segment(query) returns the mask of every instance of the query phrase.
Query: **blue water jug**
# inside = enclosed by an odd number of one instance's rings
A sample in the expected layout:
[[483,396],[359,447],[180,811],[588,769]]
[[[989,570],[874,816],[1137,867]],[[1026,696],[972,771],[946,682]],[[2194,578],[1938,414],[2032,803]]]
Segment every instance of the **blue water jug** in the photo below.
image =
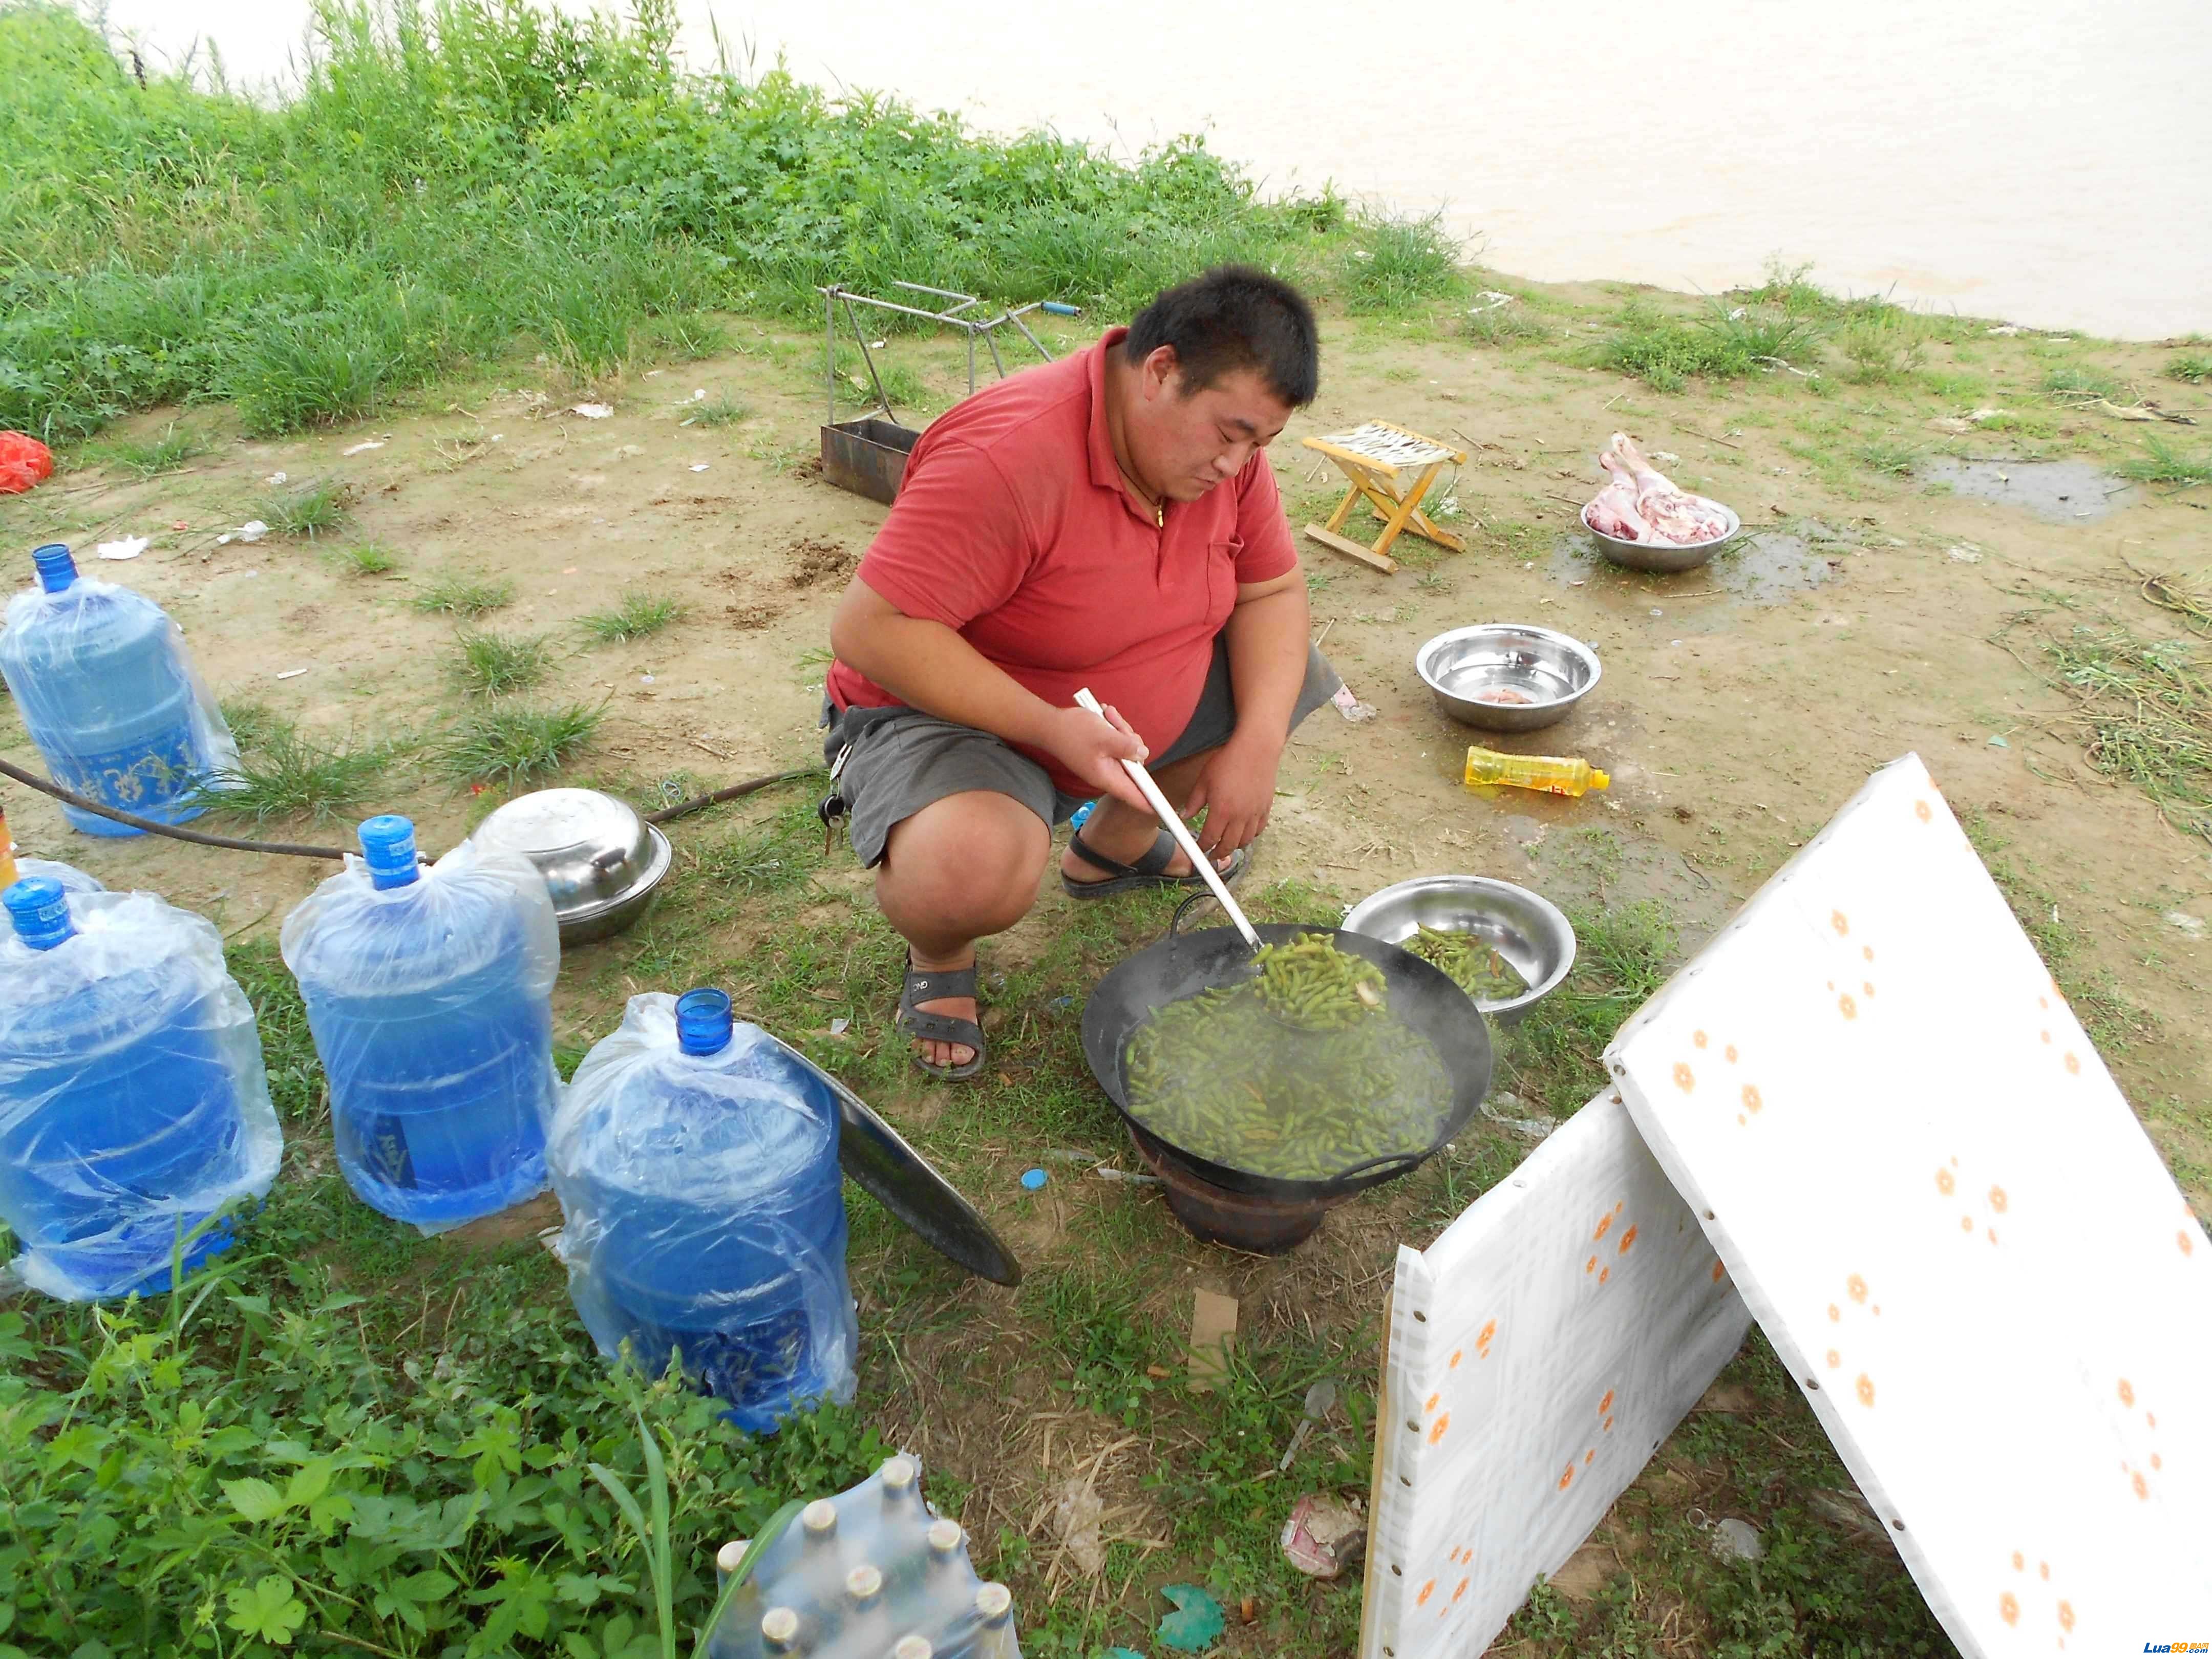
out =
[[604,1354],[615,1357],[625,1339],[647,1371],[659,1376],[678,1348],[688,1376],[731,1405],[733,1422],[763,1433],[796,1408],[824,1397],[848,1403],[855,1388],[856,1320],[846,1272],[847,1224],[837,1155],[838,1108],[823,1079],[755,1026],[733,1023],[729,998],[717,990],[693,990],[679,999],[656,992],[631,998],[620,1028],[593,1048],[574,1073],[549,1143],[549,1166],[566,1221],[560,1242],[575,1307]]
[[[22,1249],[16,1267],[35,1289],[75,1302],[167,1289],[176,1247],[234,1199],[266,1194],[281,1158],[282,1138],[270,1100],[254,1015],[242,991],[228,974],[215,927],[149,894],[68,893],[52,879],[31,876],[0,893],[10,925],[0,951],[0,1212]],[[227,1219],[184,1243],[188,1270],[231,1242]]]
[[[152,599],[109,582],[79,578],[69,548],[52,544],[33,553],[40,586],[9,600],[0,639],[0,672],[54,781],[82,796],[163,823],[181,823],[199,816],[205,806],[193,803],[199,788],[237,765],[237,749],[216,704],[197,678],[175,624]],[[64,804],[64,814],[73,828],[94,836],[127,836],[145,832]]]
[[413,826],[406,818],[384,814],[360,825],[362,856],[325,881],[285,920],[281,953],[300,983],[313,1039],[329,1084],[335,1150],[341,1171],[358,1197],[380,1212],[434,1233],[510,1206],[544,1188],[544,1135],[560,1088],[552,1058],[550,993],[560,957],[555,911],[541,874],[522,858],[462,845],[428,870],[419,868]]

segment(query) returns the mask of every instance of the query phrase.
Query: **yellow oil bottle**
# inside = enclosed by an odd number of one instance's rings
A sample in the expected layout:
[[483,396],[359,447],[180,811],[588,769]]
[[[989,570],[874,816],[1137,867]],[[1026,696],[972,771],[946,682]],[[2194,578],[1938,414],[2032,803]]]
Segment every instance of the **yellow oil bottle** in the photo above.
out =
[[1468,787],[1506,786],[1579,798],[1588,790],[1606,790],[1611,782],[1608,775],[1580,758],[1512,755],[1471,745],[1468,751],[1463,782]]

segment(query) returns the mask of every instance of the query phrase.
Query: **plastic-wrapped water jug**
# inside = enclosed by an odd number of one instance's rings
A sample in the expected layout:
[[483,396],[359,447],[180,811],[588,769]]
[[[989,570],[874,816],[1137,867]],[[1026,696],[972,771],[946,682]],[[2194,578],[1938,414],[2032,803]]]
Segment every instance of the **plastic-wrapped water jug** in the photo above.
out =
[[821,1397],[848,1403],[855,1391],[856,1320],[846,1272],[847,1224],[837,1155],[839,1110],[824,1081],[752,1025],[734,1024],[726,994],[696,989],[679,999],[660,993],[632,997],[619,1029],[593,1047],[574,1075],[549,1142],[549,1164],[566,1220],[559,1249],[569,1267],[572,1299],[602,1352],[612,1358],[627,1338],[640,1364],[657,1376],[679,1347],[686,1375],[732,1406],[731,1419],[750,1431],[771,1431],[784,1415]]
[[362,853],[292,911],[281,929],[281,953],[301,985],[313,1040],[328,1079],[336,1152],[341,1170],[356,1194],[377,1211],[434,1233],[505,1208],[541,1191],[545,1183],[544,1143],[560,1088],[553,1061],[550,994],[560,959],[556,915],[543,876],[524,859],[462,844],[428,869],[419,867],[412,823],[386,814],[360,825]]
[[[69,548],[51,544],[32,555],[40,586],[10,599],[0,636],[0,672],[55,781],[100,803],[166,823],[198,817],[204,806],[187,804],[198,788],[237,765],[237,748],[216,705],[192,667],[179,629],[155,603],[126,587],[78,576]],[[62,811],[73,828],[94,836],[127,836],[145,832],[67,805]]]
[[[769,1656],[805,1656],[805,1659],[1020,1659],[1006,1587],[980,1581],[969,1558],[964,1532],[956,1522],[936,1516],[920,1495],[918,1461],[903,1453],[890,1459],[869,1479],[833,1499],[817,1499],[765,1550],[709,1639],[708,1659],[769,1659]],[[744,1540],[732,1540],[717,1553],[718,1577],[733,1571],[745,1552]]]
[[[0,895],[10,927],[0,946],[0,1212],[22,1249],[15,1266],[27,1283],[57,1297],[79,1302],[167,1289],[177,1243],[237,1198],[266,1194],[281,1159],[282,1137],[269,1096],[255,1018],[242,989],[228,975],[216,928],[151,894],[67,893],[51,878],[21,878]],[[231,1242],[228,1221],[219,1221],[184,1248],[188,1269]]]

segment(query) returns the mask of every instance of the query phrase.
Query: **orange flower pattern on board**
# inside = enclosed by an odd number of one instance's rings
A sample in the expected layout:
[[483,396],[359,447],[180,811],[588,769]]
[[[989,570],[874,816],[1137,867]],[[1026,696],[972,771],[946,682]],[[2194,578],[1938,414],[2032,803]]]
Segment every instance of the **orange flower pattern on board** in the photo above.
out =
[[2077,1056],[2069,1050],[2064,1057],[2064,1065],[2067,1071],[2071,1074],[2078,1075],[2081,1070],[2081,1064]]
[[1840,1364],[1840,1355],[1838,1351],[1832,1348],[1826,1352],[1826,1358],[1827,1365],[1832,1369],[1838,1368]]
[[2148,1485],[2145,1476],[2138,1470],[2130,1474],[2130,1484],[2136,1496],[2141,1500],[2147,1500],[2148,1494]]
[[2013,1553],[2012,1563],[2014,1571],[2024,1571],[2024,1558],[2021,1553],[2016,1551]]
[[1463,1350],[1455,1350],[1451,1355],[1448,1363],[1448,1370],[1456,1370],[1463,1357]]
[[1692,1038],[1693,1045],[1701,1050],[1708,1047],[1708,1036],[1703,1030],[1693,1030]]
[[1449,1421],[1449,1413],[1445,1413],[1439,1415],[1429,1432],[1428,1440],[1432,1445],[1439,1443],[1447,1432]]
[[1760,1091],[1756,1085],[1746,1085],[1741,1091],[1741,1099],[1747,1111],[1755,1115],[1762,1109],[1763,1100]]
[[1849,1020],[1856,1018],[1857,1010],[1856,1000],[1846,992],[1838,997],[1838,1006],[1844,1018]]
[[1925,824],[1932,820],[1932,811],[1928,801],[1923,799],[1915,801],[1915,813],[1918,819]]
[[1719,1283],[1724,1276],[1725,1270],[1723,1263],[1717,1257],[1711,1269],[1711,1278],[1714,1283]]
[[2006,1212],[2008,1204],[2008,1196],[2003,1188],[1993,1185],[1989,1191],[1988,1198],[1992,1211],[1998,1213]]
[[1615,1398],[1615,1390],[1608,1389],[1602,1397],[1597,1407],[1598,1414],[1602,1415],[1610,1412]]
[[1832,926],[1839,937],[1848,936],[1850,927],[1846,915],[1838,909],[1832,912],[1830,921]]
[[1605,1284],[1609,1278],[1610,1266],[1600,1268],[1598,1274],[1598,1282],[1601,1285]]
[[1463,1577],[1455,1587],[1451,1601],[1455,1603],[1464,1595],[1471,1583],[1471,1579]]
[[2057,1620],[2062,1627],[2070,1632],[2075,1628],[2075,1616],[2069,1601],[2061,1599],[2057,1605]]
[[1738,1051],[1734,1044],[1729,1044],[1724,1050],[1725,1058],[1730,1063],[1735,1063],[1738,1059]]
[[1441,1401],[1441,1393],[1431,1393],[1424,1409],[1428,1412],[1435,1412]]
[[1436,1588],[1436,1581],[1432,1579],[1425,1582],[1417,1595],[1416,1602],[1417,1607],[1424,1605],[1434,1592]]
[[1600,1220],[1592,1236],[1594,1241],[1601,1240],[1610,1230],[1614,1217],[1611,1212]]
[[1497,1322],[1494,1319],[1486,1322],[1477,1336],[1475,1345],[1480,1357],[1487,1358],[1489,1346],[1497,1332]]
[[1866,1407],[1871,1407],[1875,1399],[1875,1385],[1868,1376],[1863,1373],[1857,1378],[1856,1383],[1856,1392],[1860,1403]]
[[2177,1242],[2181,1253],[2187,1256],[2193,1255],[2193,1241],[2186,1228],[2177,1231]]
[[1999,1604],[2000,1615],[2008,1626],[2016,1626],[2021,1613],[2017,1599],[2009,1590],[2001,1595]]
[[1852,1300],[1863,1304],[1867,1299],[1869,1288],[1863,1276],[1854,1273],[1847,1280],[1847,1291]]
[[1940,1193],[1946,1197],[1950,1196],[1955,1190],[1955,1180],[1949,1170],[1939,1170],[1936,1174],[1936,1181]]
[[1566,1467],[1558,1482],[1558,1490],[1565,1491],[1571,1485],[1576,1472],[1575,1465],[1571,1462]]
[[1635,1242],[1638,1236],[1638,1227],[1632,1224],[1625,1231],[1618,1246],[1618,1253],[1625,1255],[1630,1249]]
[[2132,1407],[2135,1402],[2135,1395],[2130,1380],[2124,1377],[2118,1380],[2117,1390],[2118,1399],[2124,1407]]
[[1694,1087],[1694,1076],[1689,1066],[1685,1062],[1677,1062],[1674,1068],[1673,1076],[1677,1086],[1686,1093],[1692,1091]]

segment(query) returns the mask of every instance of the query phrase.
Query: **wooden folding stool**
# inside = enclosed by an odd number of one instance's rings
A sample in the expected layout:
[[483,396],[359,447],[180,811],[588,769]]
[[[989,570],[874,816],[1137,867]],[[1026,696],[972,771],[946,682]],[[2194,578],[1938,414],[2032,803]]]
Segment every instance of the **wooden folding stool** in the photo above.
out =
[[[1304,439],[1304,447],[1326,455],[1351,481],[1351,487],[1325,526],[1308,524],[1306,537],[1388,574],[1395,574],[1398,565],[1387,556],[1398,535],[1408,530],[1454,552],[1465,550],[1462,538],[1437,526],[1419,507],[1444,465],[1463,464],[1466,453],[1406,428],[1371,420],[1346,433]],[[1340,532],[1363,497],[1385,524],[1370,549]]]

